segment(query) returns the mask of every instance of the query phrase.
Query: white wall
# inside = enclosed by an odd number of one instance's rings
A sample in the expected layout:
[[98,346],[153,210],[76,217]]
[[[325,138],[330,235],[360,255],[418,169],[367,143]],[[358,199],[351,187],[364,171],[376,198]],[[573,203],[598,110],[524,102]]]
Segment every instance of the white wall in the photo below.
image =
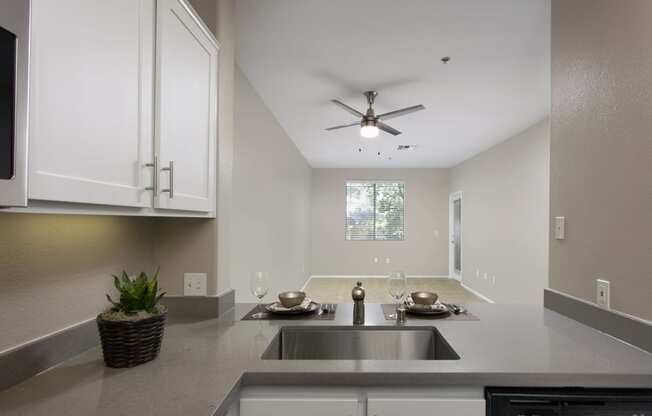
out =
[[249,277],[253,271],[269,271],[271,276],[270,299],[281,290],[300,289],[306,279],[305,262],[307,254],[309,217],[311,169],[304,158],[254,90],[240,70],[236,68],[235,81],[235,104],[233,189],[230,256],[232,273],[231,283],[236,292],[236,301],[250,301],[254,299],[249,290]]
[[595,303],[596,297],[596,277],[611,280],[611,307],[616,310],[652,320],[652,202],[652,62],[650,58],[652,2],[648,0],[615,1],[597,0],[552,0],[551,215],[567,217],[567,235],[564,241],[550,240],[550,287]]
[[[549,189],[549,149],[550,137],[549,120],[547,119],[534,125],[518,135],[466,161],[452,169],[450,191],[463,193],[462,208],[462,278],[464,284],[499,303],[543,303],[543,290],[548,284]],[[476,269],[480,270],[480,277],[476,277]],[[484,280],[484,273],[488,273],[488,279]],[[496,277],[494,285],[492,276]]]
[[[313,169],[312,183],[310,254],[309,266],[311,275],[382,275],[395,269],[402,270],[411,275],[448,275],[448,253],[447,249],[448,219],[448,188],[449,174],[447,169]],[[348,241],[344,240],[345,226],[345,181],[357,179],[400,180],[405,181],[405,241]],[[372,261],[376,256],[381,260],[377,265]],[[390,258],[390,265],[383,263],[386,257]],[[435,230],[439,231],[439,238],[435,237]]]

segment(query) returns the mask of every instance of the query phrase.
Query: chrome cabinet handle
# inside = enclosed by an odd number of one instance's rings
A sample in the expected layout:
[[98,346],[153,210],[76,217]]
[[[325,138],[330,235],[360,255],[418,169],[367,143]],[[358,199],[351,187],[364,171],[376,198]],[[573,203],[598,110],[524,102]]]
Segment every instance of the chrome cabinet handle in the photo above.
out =
[[153,196],[158,196],[158,170],[159,172],[158,164],[159,166],[158,156],[155,155],[154,158],[153,163],[148,163],[144,165],[147,167],[152,167],[153,169],[152,186],[145,187],[145,190],[152,191],[153,191]]
[[166,189],[162,189],[161,192],[165,192],[169,193],[169,198],[172,199],[174,198],[174,163],[173,161],[169,161],[169,166],[161,169],[161,171],[168,171],[169,173],[169,187]]

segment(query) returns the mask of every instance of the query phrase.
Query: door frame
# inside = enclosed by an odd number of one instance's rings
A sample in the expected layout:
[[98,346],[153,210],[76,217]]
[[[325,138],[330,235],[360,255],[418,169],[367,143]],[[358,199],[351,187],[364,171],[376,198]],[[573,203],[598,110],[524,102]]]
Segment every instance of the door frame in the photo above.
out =
[[463,217],[462,213],[463,209],[463,191],[457,191],[449,194],[449,231],[448,235],[449,257],[449,276],[452,278],[462,282],[463,268],[462,263],[463,255],[463,251],[460,249],[460,273],[456,273],[454,265],[454,234],[453,236],[454,228],[454,201],[461,200],[460,215],[460,226],[463,230]]

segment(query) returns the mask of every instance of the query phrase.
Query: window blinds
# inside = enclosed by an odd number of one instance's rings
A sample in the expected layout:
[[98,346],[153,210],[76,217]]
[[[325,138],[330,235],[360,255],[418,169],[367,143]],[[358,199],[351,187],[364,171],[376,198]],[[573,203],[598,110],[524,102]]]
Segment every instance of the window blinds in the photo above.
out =
[[399,241],[404,239],[404,183],[395,181],[348,181],[346,185],[346,207],[345,240],[390,240]]

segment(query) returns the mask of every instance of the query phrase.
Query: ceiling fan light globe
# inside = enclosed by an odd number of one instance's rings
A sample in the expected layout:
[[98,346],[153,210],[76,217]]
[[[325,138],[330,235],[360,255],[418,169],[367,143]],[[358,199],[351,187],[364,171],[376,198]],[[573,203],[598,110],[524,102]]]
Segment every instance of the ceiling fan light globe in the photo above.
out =
[[373,125],[367,125],[361,127],[360,132],[361,137],[366,138],[374,138],[378,137],[379,133],[379,128]]

